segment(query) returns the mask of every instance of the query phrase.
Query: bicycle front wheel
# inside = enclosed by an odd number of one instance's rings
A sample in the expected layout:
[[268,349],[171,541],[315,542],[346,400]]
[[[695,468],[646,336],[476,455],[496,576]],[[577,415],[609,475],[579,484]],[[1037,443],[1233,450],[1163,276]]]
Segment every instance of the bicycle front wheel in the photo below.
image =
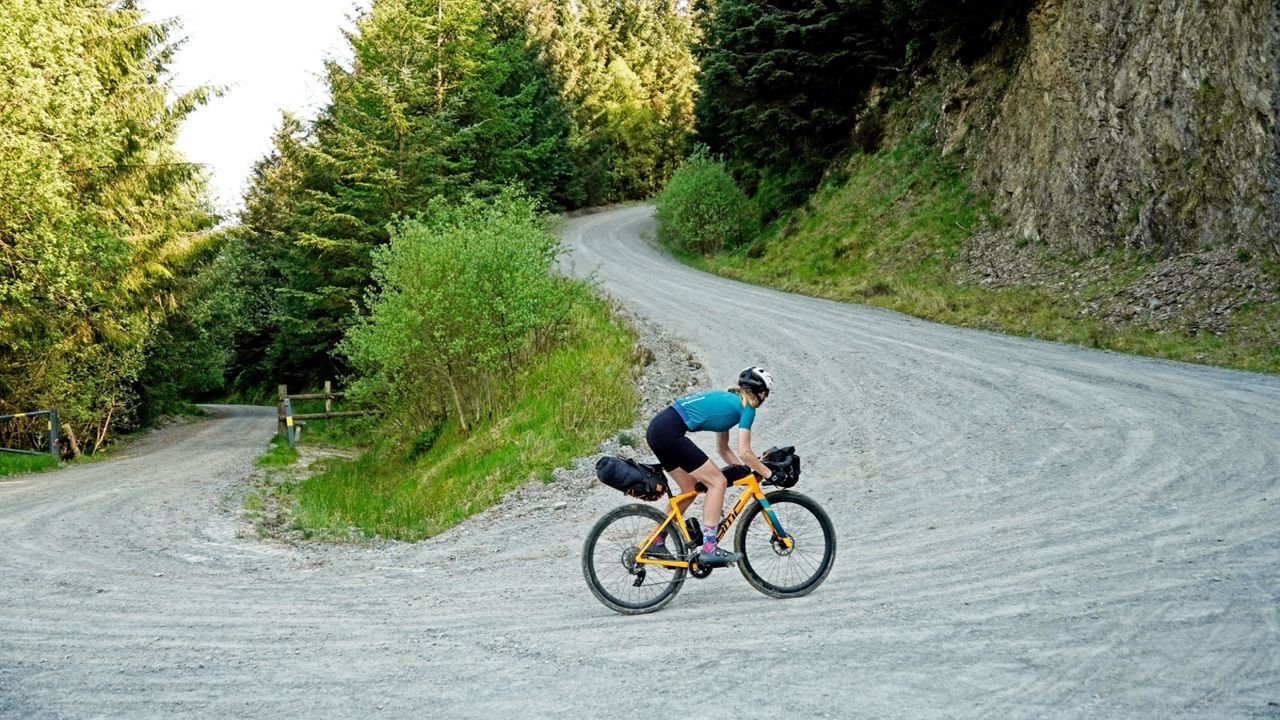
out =
[[[682,587],[687,569],[636,562],[637,555],[648,536],[666,518],[656,509],[646,505],[634,504],[620,507],[605,515],[593,526],[584,543],[582,565],[585,579],[595,597],[611,609],[624,614],[641,614],[657,611],[669,603]],[[683,545],[674,525],[664,529],[666,548],[677,549]]]
[[747,510],[735,536],[736,550],[744,556],[737,565],[748,582],[763,594],[779,598],[799,597],[812,591],[824,581],[833,566],[836,549],[835,533],[829,517],[817,502],[800,493],[784,490],[765,496],[781,528],[791,540],[790,548],[775,532],[761,504],[757,501]]

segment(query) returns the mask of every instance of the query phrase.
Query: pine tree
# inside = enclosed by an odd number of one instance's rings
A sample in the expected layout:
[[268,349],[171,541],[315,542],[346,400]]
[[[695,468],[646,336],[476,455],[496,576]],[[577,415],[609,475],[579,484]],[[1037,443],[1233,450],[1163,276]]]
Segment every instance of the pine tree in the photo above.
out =
[[294,248],[294,224],[298,206],[302,200],[307,172],[305,148],[310,136],[306,123],[286,112],[273,137],[271,152],[254,165],[237,226],[228,239],[220,262],[240,268],[231,274],[242,299],[245,324],[237,330],[233,343],[235,354],[229,362],[227,385],[249,393],[274,386],[278,382],[292,339],[281,334],[281,291],[289,285],[285,272]]
[[780,205],[794,204],[798,196],[815,182],[824,164],[845,146],[857,108],[892,48],[882,25],[879,0],[722,0],[705,16],[697,113],[697,136],[715,152],[723,154],[751,190],[768,192],[761,184],[775,183]]
[[691,47],[695,37],[694,14],[681,3],[646,0],[521,0],[530,23],[530,32],[540,45],[572,115],[571,145],[581,202],[588,205],[614,200],[649,197],[662,186],[680,159],[693,126],[694,63]]
[[[350,68],[331,63],[327,68],[332,100],[303,139],[294,131],[277,138],[277,154],[292,179],[287,186],[272,186],[270,165],[255,181],[243,219],[250,243],[270,239],[281,281],[272,325],[275,341],[260,358],[277,382],[303,384],[339,374],[346,370],[330,354],[351,318],[361,309],[370,279],[372,250],[387,243],[389,224],[420,212],[432,199],[494,194],[507,185],[520,185],[549,206],[570,201],[569,117],[525,31],[524,23],[474,0],[384,0],[375,3],[350,37],[354,60]],[[271,199],[276,192],[289,199]]]
[[11,0],[0,7],[0,51],[7,69],[0,77],[0,299],[0,396],[8,409],[58,406],[69,429],[91,449],[101,444],[113,428],[128,423],[137,403],[137,384],[159,324],[175,307],[174,278],[201,248],[212,221],[201,171],[179,155],[173,145],[181,121],[214,92],[200,87],[170,100],[165,69],[177,47],[169,41],[172,25],[147,23],[132,3],[104,3],[93,0]]

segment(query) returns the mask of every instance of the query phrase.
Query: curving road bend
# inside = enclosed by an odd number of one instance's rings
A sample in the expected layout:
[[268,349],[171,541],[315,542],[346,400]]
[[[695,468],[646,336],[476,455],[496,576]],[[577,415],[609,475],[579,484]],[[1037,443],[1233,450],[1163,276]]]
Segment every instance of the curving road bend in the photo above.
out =
[[[675,263],[650,245],[651,209],[641,205],[572,219],[562,228],[578,273],[594,272],[610,295],[683,337],[718,385],[749,363],[768,366],[780,385],[756,423],[757,444],[797,444],[806,466],[799,489],[822,502],[836,523],[841,552],[827,583],[806,598],[777,602],[755,592],[732,570],[689,583],[667,611],[635,618],[616,616],[592,599],[577,570],[581,540],[593,519],[622,498],[601,488],[580,504],[541,513],[485,514],[430,542],[367,547],[295,546],[258,540],[238,517],[238,493],[275,424],[269,408],[219,408],[210,421],[155,433],[114,460],[0,482],[0,718],[485,717],[618,716],[690,712],[717,717],[1021,718],[1026,717],[1280,717],[1280,378],[1117,355],[937,325],[882,311],[778,293],[704,275]],[[704,679],[715,678],[730,692],[709,694]]]

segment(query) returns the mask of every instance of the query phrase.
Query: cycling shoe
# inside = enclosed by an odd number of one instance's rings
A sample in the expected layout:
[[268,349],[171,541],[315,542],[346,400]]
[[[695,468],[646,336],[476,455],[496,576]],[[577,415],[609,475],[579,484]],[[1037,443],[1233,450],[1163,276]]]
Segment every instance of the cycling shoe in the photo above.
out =
[[714,567],[723,566],[735,563],[742,559],[742,554],[729,551],[721,547],[717,547],[715,550],[709,553],[703,551],[699,551],[696,556],[697,563],[705,567]]

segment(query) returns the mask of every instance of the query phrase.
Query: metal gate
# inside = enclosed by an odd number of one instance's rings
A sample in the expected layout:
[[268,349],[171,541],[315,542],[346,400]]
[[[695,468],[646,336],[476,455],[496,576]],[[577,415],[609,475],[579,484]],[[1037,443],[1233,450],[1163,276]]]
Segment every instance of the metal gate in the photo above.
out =
[[60,458],[58,446],[58,421],[57,410],[50,409],[5,415],[0,415],[0,421],[19,419],[44,415],[48,417],[48,451],[23,450],[21,449],[0,447],[0,452],[39,455],[47,452],[56,460]]

